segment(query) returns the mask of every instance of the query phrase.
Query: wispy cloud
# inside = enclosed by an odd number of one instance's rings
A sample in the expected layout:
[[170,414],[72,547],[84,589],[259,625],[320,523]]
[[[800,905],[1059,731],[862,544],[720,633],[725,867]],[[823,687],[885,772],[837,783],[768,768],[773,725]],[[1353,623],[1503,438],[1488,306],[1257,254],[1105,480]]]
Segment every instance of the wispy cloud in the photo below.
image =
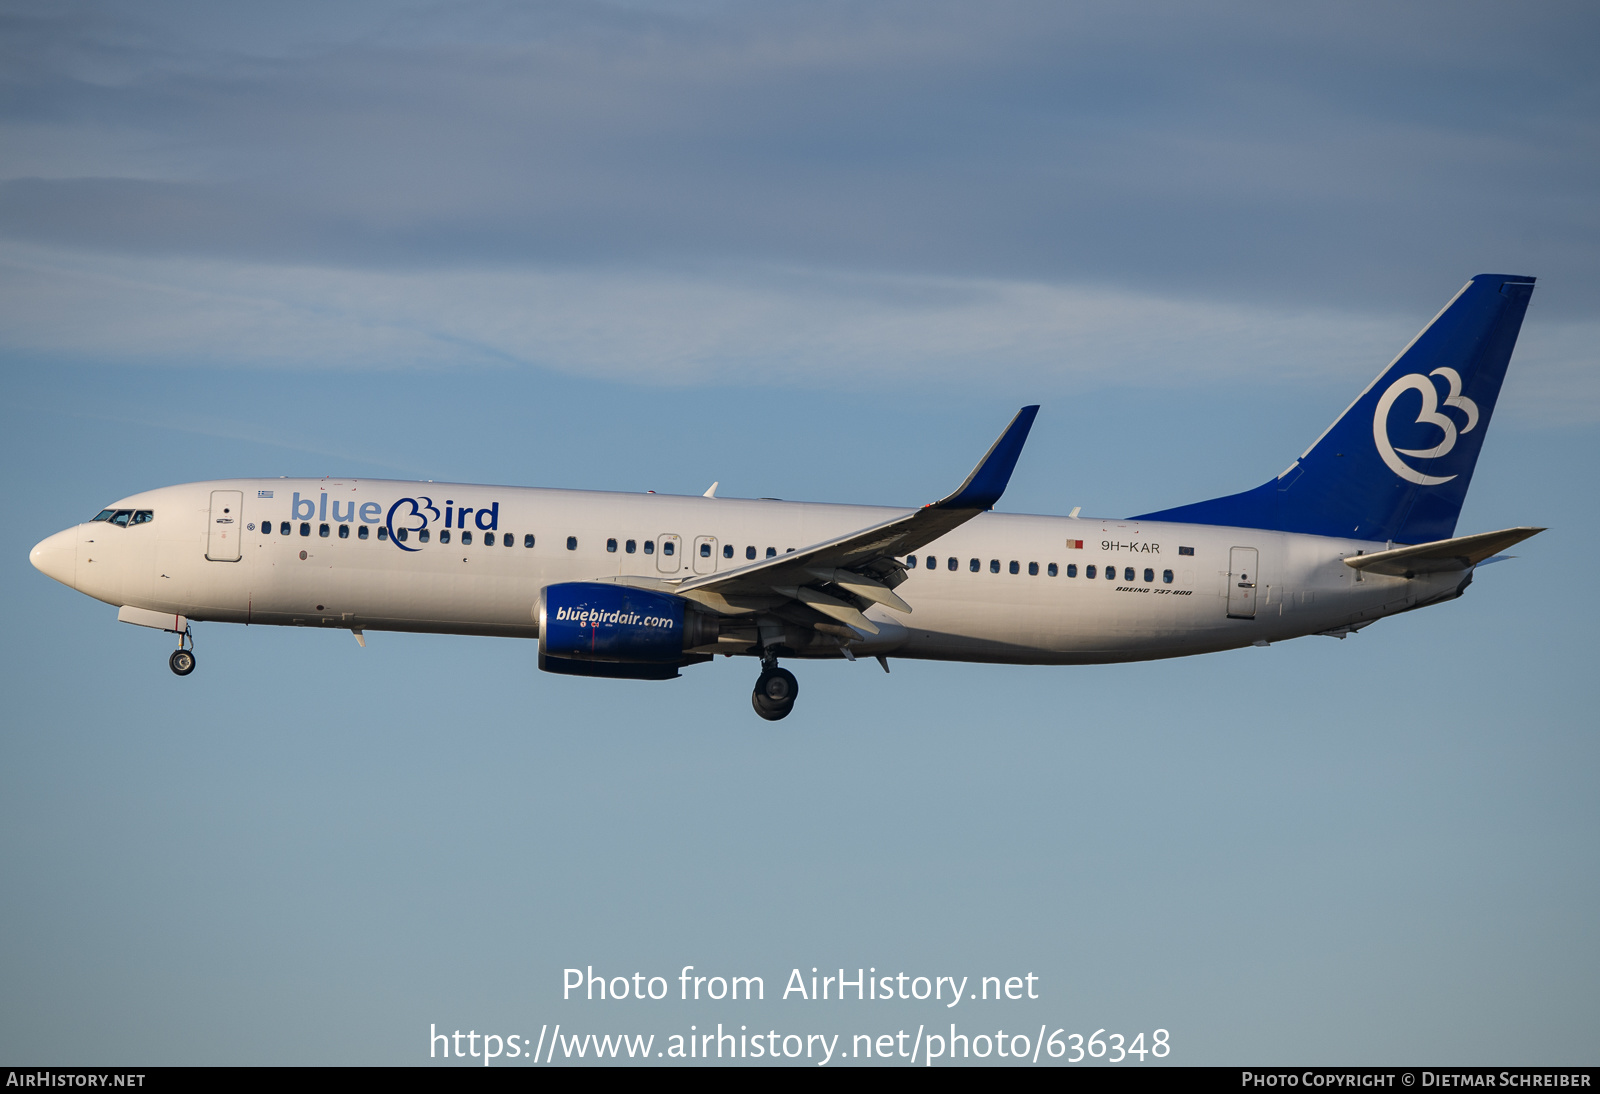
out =
[[1308,378],[1374,371],[1467,276],[1490,268],[1542,277],[1519,359],[1529,374],[1507,397],[1537,416],[1594,419],[1600,316],[1600,77],[1592,62],[1600,16],[1584,5],[1524,8],[1509,22],[1494,3],[1315,10],[1246,3],[1219,6],[1032,3],[602,3],[597,0],[309,5],[289,16],[174,1],[130,7],[99,3],[12,5],[0,22],[0,351],[43,359],[309,368],[535,367],[655,384],[962,383],[979,374],[1065,391],[1103,382],[1180,385],[1217,377]]
[[0,32],[0,235],[43,245],[312,265],[405,267],[492,263],[736,261],[1040,283],[1112,284],[1164,296],[1385,310],[1427,307],[1441,284],[1493,267],[1545,276],[1550,314],[1587,316],[1600,292],[1600,212],[1600,81],[1592,62],[1600,15],[1585,5],[1524,6],[1513,21],[1489,0],[1450,8],[1388,4],[1305,10],[1272,5],[981,3],[623,5],[567,0],[515,4],[472,0],[403,6],[329,3],[270,18],[252,8],[82,3],[14,8]]
[[[961,391],[975,382],[1013,384],[1044,393],[1070,393],[1113,384],[1183,387],[1229,378],[1273,383],[1368,378],[1432,313],[1376,315],[1337,309],[1297,309],[1193,300],[1091,286],[1014,281],[859,274],[776,266],[460,268],[414,271],[278,266],[195,259],[72,254],[13,246],[0,261],[0,352],[33,358],[147,365],[350,370],[531,368],[652,385],[846,385],[855,388],[904,386]],[[1594,420],[1600,373],[1590,367],[1597,325],[1539,323],[1536,313],[1518,360],[1533,360],[1535,381],[1512,388],[1531,413]],[[1439,286],[1437,307],[1457,286]]]

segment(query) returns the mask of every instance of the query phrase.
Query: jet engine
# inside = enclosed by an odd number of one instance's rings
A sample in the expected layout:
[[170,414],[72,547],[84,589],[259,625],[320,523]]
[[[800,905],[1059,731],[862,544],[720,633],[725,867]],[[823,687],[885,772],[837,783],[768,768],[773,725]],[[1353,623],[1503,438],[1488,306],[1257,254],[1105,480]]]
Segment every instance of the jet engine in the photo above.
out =
[[709,655],[685,653],[686,649],[717,642],[718,618],[690,607],[687,601],[675,595],[603,582],[568,582],[544,587],[537,610],[540,629],[539,667],[560,674],[642,679],[664,679],[676,677],[679,666],[710,660]]

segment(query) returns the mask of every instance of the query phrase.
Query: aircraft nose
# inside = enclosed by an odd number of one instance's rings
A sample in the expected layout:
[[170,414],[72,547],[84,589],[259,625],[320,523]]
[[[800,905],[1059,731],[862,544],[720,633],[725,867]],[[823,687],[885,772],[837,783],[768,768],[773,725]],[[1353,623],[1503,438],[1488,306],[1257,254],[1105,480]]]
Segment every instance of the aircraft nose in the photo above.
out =
[[75,587],[75,575],[77,528],[59,532],[41,541],[30,552],[30,561],[35,568],[51,578],[70,587]]

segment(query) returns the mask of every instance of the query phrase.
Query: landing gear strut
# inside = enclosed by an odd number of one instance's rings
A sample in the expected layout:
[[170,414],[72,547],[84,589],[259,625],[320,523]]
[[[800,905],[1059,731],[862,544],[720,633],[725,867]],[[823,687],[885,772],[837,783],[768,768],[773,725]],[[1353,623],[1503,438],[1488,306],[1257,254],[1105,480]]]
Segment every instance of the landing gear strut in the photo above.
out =
[[752,694],[752,705],[759,716],[770,721],[781,720],[792,711],[798,692],[798,681],[793,674],[777,665],[776,659],[763,659],[763,668]]
[[[169,666],[173,673],[181,677],[186,676],[193,672],[196,665],[196,659],[193,650],[193,641],[189,631],[179,632],[180,647],[169,656]],[[189,648],[184,648],[186,640]]]

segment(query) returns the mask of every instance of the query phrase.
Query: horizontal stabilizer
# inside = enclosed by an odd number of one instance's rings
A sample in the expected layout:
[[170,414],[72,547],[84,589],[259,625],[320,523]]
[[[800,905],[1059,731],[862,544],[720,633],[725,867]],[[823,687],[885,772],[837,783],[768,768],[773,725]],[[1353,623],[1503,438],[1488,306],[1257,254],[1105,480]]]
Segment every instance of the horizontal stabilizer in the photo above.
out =
[[1504,530],[1454,538],[1367,554],[1345,557],[1344,564],[1354,569],[1393,576],[1411,577],[1419,574],[1461,570],[1480,563],[1501,551],[1546,529],[1537,527],[1520,527]]

